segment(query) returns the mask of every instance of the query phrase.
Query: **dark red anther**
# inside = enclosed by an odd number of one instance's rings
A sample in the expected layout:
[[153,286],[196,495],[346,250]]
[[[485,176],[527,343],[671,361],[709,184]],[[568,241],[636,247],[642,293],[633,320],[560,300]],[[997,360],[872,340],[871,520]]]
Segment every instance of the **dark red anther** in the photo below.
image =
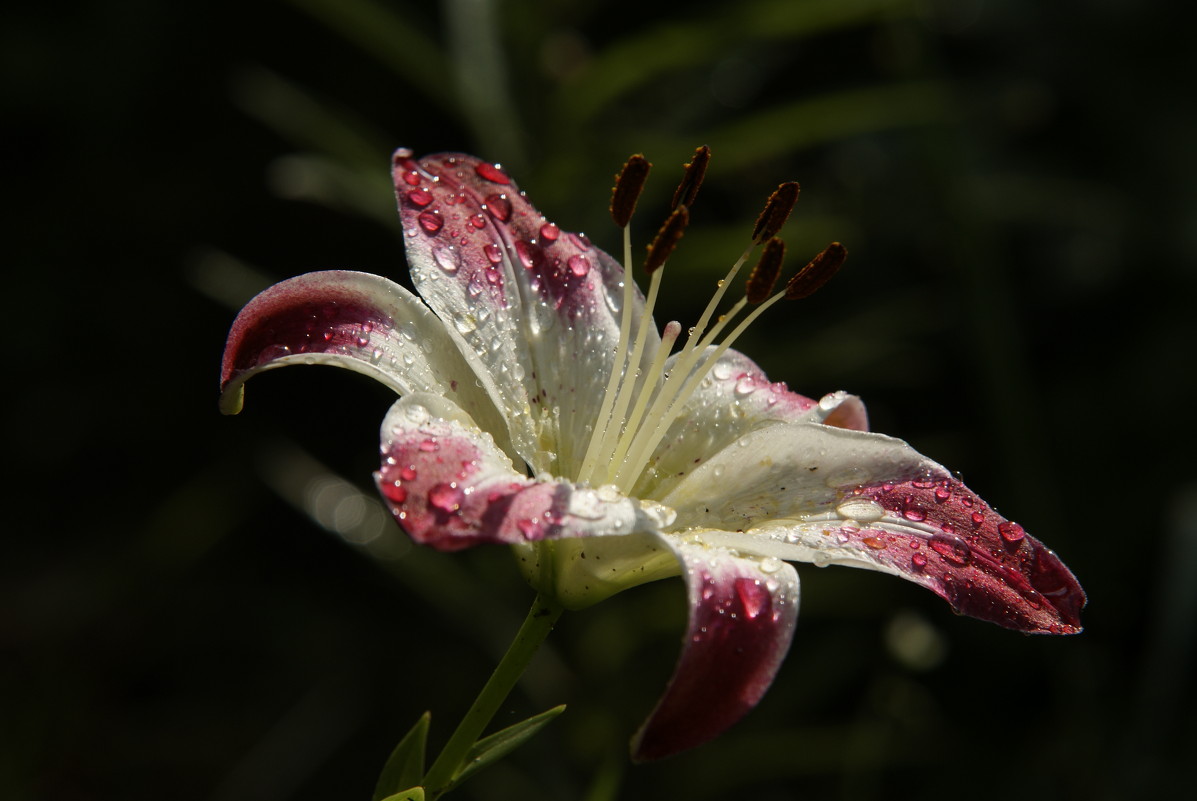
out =
[[615,223],[621,228],[626,227],[630,221],[643,188],[651,165],[642,154],[635,154],[629,158],[618,175],[613,190],[610,211]]
[[759,244],[777,235],[786,221],[798,199],[800,188],[798,182],[787,182],[782,184],[772,193],[767,202],[755,225],[752,235],[752,239]]
[[648,247],[648,253],[644,267],[647,273],[652,273],[664,264],[682,237],[689,220],[689,214],[686,206],[679,206],[670,215],[660,229],[653,241]]
[[760,259],[752,271],[747,281],[746,288],[746,298],[750,304],[758,304],[767,299],[772,292],[780,273],[785,253],[785,244],[781,239],[774,237],[766,243]]
[[846,261],[847,252],[843,245],[838,242],[833,242],[817,255],[788,282],[785,292],[785,300],[795,300],[808,297],[828,282]]
[[691,160],[686,166],[683,178],[675,192],[671,202],[671,211],[681,206],[692,206],[704,178],[710,159],[710,148],[704,145],[697,148]]

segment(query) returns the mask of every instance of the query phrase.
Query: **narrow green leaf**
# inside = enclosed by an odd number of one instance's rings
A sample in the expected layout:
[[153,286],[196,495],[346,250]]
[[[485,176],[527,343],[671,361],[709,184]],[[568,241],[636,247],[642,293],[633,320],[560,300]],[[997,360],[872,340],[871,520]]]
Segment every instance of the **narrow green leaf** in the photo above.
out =
[[477,741],[468,753],[462,767],[455,776],[451,786],[455,786],[480,769],[502,758],[529,739],[566,709],[566,705],[559,705]]
[[[394,749],[384,766],[374,790],[373,801],[400,801],[400,799],[423,799],[424,795],[423,788],[414,786],[419,783],[424,773],[426,744],[430,723],[430,712],[425,712]],[[418,791],[418,797],[410,794]],[[414,788],[399,792],[403,788]]]
[[414,787],[375,801],[425,801],[425,792],[423,787]]

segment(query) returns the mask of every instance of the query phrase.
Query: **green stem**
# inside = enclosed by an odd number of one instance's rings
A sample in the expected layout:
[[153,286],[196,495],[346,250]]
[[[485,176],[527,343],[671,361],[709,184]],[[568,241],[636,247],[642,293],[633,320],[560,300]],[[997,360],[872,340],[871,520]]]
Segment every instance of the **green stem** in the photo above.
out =
[[538,594],[526,618],[504,656],[425,776],[423,782],[430,799],[435,799],[445,791],[460,771],[468,753],[505,700],[524,671],[538,648],[552,629],[564,608],[554,599],[543,594]]

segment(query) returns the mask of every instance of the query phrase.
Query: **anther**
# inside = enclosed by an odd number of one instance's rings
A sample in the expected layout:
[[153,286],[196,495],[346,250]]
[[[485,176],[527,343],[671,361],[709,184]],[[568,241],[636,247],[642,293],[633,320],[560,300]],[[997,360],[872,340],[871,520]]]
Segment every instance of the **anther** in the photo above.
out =
[[704,179],[706,170],[710,160],[710,148],[704,145],[697,148],[690,162],[686,165],[684,176],[673,196],[670,208],[674,210],[681,206],[691,207]]
[[623,228],[628,225],[645,184],[651,165],[642,154],[635,154],[629,158],[616,178],[611,201],[610,212],[617,226]]
[[785,300],[794,300],[806,298],[827,283],[841,267],[846,259],[847,251],[841,243],[833,242],[817,255],[786,284]]
[[777,235],[786,221],[798,199],[800,188],[797,182],[787,182],[780,185],[770,196],[755,225],[752,235],[753,241],[759,244]]
[[771,294],[780,273],[785,252],[785,243],[775,236],[766,243],[760,259],[749,276],[746,286],[746,300],[752,304],[758,304],[762,302]]
[[662,266],[671,254],[678,242],[682,237],[689,220],[688,208],[683,205],[673,211],[662,226],[653,241],[649,246],[644,268],[647,273],[651,274]]

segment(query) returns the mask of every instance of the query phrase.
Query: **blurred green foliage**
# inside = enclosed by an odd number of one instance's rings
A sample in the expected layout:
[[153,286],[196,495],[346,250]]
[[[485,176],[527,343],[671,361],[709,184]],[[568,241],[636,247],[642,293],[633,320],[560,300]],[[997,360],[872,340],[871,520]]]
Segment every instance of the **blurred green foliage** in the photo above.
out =
[[801,180],[804,195],[785,235],[793,254],[814,253],[832,238],[849,245],[849,267],[809,304],[770,316],[741,346],[776,378],[809,395],[844,388],[864,396],[875,426],[964,473],[970,485],[1061,553],[1091,594],[1085,634],[1065,640],[1028,639],[961,618],[921,589],[860,571],[801,568],[805,594],[794,649],[764,704],[715,744],[659,764],[628,767],[625,744],[669,677],[684,618],[680,581],[650,585],[565,619],[513,700],[509,723],[559,702],[570,706],[548,731],[460,791],[460,798],[646,799],[1165,798],[1180,792],[1182,759],[1197,747],[1191,672],[1197,617],[1197,477],[1190,463],[1197,216],[1197,113],[1191,100],[1192,48],[1164,2],[820,0],[664,3],[537,0],[178,2],[115,0],[70,10],[18,6],[3,12],[4,172],[11,199],[7,326],[19,359],[3,408],[10,470],[0,591],[0,793],[9,799],[366,799],[394,743],[430,708],[435,751],[512,635],[531,595],[498,549],[448,556],[409,547],[392,527],[371,529],[379,513],[368,484],[387,393],[354,375],[296,369],[256,378],[242,417],[222,420],[214,408],[219,350],[235,307],[271,281],[319,268],[350,267],[406,279],[386,164],[392,149],[465,150],[503,163],[549,217],[614,249],[606,208],[611,177],[631,152],[658,164],[633,226],[639,244],[651,238],[680,166],[699,143],[715,157],[657,319],[692,320],[779,180]]

